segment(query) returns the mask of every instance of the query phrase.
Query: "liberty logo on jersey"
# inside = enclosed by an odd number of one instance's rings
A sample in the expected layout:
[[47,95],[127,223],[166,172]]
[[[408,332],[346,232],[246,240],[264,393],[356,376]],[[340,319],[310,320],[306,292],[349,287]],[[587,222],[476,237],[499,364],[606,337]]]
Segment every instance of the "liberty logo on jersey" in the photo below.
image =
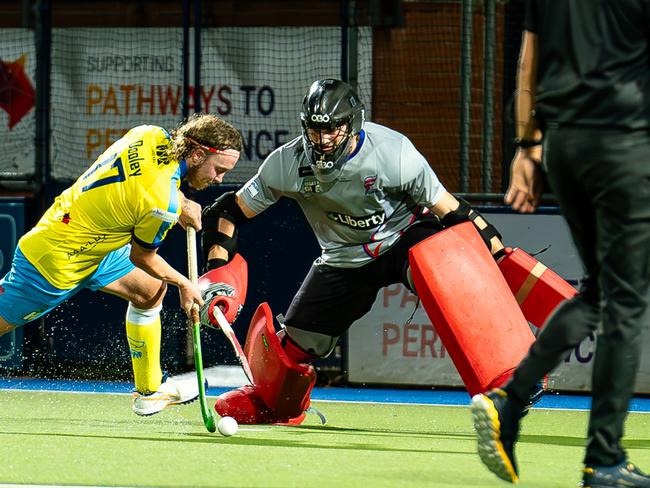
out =
[[374,214],[366,216],[356,217],[333,212],[328,212],[327,216],[331,220],[355,229],[366,229],[378,227],[384,223],[386,218],[385,212],[381,211]]

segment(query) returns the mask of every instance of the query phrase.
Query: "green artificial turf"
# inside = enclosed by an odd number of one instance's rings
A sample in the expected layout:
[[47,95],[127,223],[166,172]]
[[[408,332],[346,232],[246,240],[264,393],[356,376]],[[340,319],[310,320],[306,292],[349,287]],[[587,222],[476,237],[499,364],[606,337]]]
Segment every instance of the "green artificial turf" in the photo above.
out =
[[[240,426],[239,434],[228,438],[206,432],[202,423],[198,403],[171,408],[153,417],[139,418],[130,411],[130,399],[127,395],[27,392],[0,390],[0,483],[105,486],[199,487],[450,487],[467,488],[508,486],[485,469],[475,452],[475,442],[469,409],[465,407],[448,407],[315,402],[315,406],[329,417],[327,425],[321,426],[312,414],[300,427],[268,426]],[[579,481],[587,413],[574,411],[534,410],[527,416],[517,449],[520,465],[521,487],[575,487]],[[627,419],[626,442],[631,458],[643,468],[650,470],[650,417],[646,414],[633,414]]]

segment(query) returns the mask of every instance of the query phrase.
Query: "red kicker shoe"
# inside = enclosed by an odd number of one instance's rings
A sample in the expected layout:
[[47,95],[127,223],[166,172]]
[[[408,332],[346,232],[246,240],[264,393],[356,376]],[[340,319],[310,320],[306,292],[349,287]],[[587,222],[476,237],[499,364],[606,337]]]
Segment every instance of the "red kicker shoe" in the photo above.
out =
[[305,419],[305,413],[293,418],[282,417],[282,418],[276,417],[258,394],[254,385],[246,385],[224,393],[218,397],[215,406],[215,410],[221,417],[228,416],[232,417],[240,424],[274,424],[299,425]]

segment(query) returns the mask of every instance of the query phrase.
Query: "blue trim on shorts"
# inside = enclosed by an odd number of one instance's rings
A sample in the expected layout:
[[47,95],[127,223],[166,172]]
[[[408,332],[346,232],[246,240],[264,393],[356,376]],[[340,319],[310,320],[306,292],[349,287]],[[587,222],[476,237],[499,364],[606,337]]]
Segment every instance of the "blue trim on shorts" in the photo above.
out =
[[135,268],[129,257],[130,251],[130,244],[111,252],[105,256],[95,272],[71,289],[60,289],[52,285],[31,263],[24,255],[18,246],[16,247],[10,271],[0,281],[3,291],[0,295],[0,316],[11,325],[21,326],[44,315],[77,293],[82,289],[86,288],[96,291],[119,279],[127,274]]

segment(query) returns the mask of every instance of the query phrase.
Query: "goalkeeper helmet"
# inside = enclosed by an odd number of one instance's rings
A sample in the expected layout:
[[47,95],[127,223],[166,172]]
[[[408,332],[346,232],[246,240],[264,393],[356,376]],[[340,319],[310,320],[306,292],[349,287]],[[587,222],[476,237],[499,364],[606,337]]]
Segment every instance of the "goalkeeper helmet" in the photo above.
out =
[[349,149],[353,143],[354,139],[362,130],[364,121],[364,106],[351,86],[342,81],[333,79],[324,79],[313,82],[303,100],[303,107],[300,115],[303,131],[303,145],[307,159],[317,179],[322,182],[330,182],[335,180],[341,172],[349,155]]

